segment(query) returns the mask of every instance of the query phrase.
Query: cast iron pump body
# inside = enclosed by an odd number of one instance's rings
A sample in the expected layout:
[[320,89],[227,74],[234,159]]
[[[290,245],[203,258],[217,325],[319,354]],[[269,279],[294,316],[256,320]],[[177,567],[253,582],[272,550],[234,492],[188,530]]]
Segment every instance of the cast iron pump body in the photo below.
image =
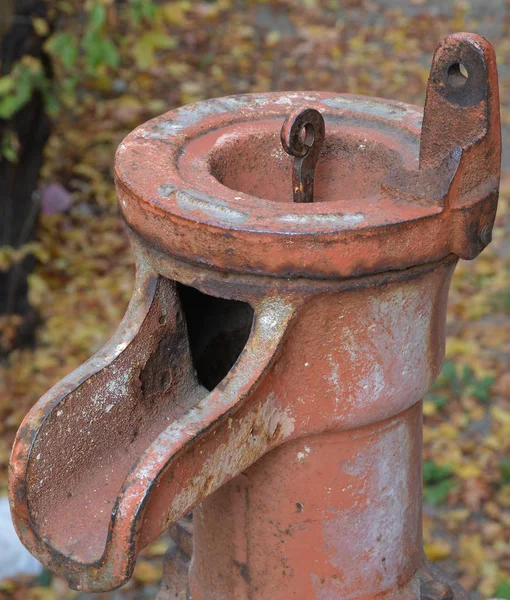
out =
[[[305,600],[465,598],[465,592],[429,566],[423,554],[421,521],[422,397],[439,372],[444,354],[446,300],[457,258],[472,259],[490,242],[498,195],[501,150],[497,73],[493,48],[480,36],[462,33],[445,38],[434,55],[424,111],[402,103],[367,97],[310,92],[243,95],[206,101],[174,110],[135,129],[118,148],[115,169],[119,205],[137,258],[137,281],[128,312],[111,341],[85,364],[55,386],[30,411],[19,430],[11,458],[10,497],[15,526],[26,547],[50,569],[64,576],[75,589],[98,591],[114,589],[130,579],[138,552],[193,509],[193,549],[187,593],[194,600]],[[174,598],[179,593],[168,576],[160,598]]]

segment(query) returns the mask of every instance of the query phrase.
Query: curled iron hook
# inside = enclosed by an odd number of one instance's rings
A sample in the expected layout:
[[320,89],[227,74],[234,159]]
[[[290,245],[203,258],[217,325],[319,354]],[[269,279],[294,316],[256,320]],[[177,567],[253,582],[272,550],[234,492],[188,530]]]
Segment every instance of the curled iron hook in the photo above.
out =
[[295,157],[292,177],[294,202],[303,203],[313,202],[314,196],[314,184],[315,168],[325,136],[325,122],[321,113],[311,108],[297,109],[287,117],[281,129],[281,142],[284,149],[288,154]]

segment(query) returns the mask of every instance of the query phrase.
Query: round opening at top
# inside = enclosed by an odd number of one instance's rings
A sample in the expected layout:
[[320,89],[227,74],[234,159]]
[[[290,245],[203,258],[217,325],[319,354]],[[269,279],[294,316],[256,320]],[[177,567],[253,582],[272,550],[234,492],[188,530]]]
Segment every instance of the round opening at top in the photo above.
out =
[[461,88],[468,82],[469,74],[464,64],[458,62],[451,65],[448,69],[448,80],[451,86],[455,88]]
[[[329,121],[326,126],[326,135],[316,167],[314,181],[314,203],[344,201],[365,203],[379,195],[381,182],[388,172],[403,165],[402,154],[409,156],[414,155],[401,136],[346,123]],[[280,139],[281,120],[276,119],[249,124],[231,126],[208,135],[215,138],[210,140],[211,149],[207,159],[209,172],[225,187],[259,198],[272,201],[293,203],[292,169],[295,159],[284,151]],[[313,143],[313,127],[304,127],[301,133],[303,143],[308,146]]]

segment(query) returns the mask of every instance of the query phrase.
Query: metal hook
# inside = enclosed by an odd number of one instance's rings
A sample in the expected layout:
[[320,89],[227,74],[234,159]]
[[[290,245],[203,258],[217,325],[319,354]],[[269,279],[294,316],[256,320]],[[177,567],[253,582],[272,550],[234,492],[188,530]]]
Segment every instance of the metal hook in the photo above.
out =
[[293,188],[294,202],[302,203],[314,201],[314,184],[315,168],[325,136],[325,122],[321,113],[311,108],[296,110],[287,117],[281,129],[281,142],[284,149],[288,154],[295,157],[293,168]]

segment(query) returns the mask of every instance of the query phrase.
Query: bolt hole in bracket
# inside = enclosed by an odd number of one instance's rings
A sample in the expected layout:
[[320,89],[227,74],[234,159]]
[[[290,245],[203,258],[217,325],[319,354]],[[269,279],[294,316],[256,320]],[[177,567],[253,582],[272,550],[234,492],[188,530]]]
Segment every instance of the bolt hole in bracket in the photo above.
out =
[[[128,311],[112,340],[91,359],[49,391],[31,410],[18,431],[10,463],[10,499],[14,523],[22,541],[42,563],[65,577],[73,588],[95,592],[117,588],[130,578],[138,552],[196,506],[201,506],[241,473],[275,454],[292,450],[293,464],[305,469],[317,439],[384,423],[386,437],[399,419],[418,441],[421,419],[419,400],[440,368],[444,315],[449,277],[457,257],[474,258],[489,242],[497,203],[501,148],[497,75],[493,49],[482,37],[464,33],[450,36],[441,43],[433,59],[421,129],[419,109],[391,101],[319,93],[232,97],[185,107],[138,128],[119,148],[116,166],[118,200],[138,259],[136,287]],[[243,126],[252,140],[261,122],[272,145],[280,139],[291,159],[273,146],[283,173],[292,173],[294,203],[272,201],[229,188],[212,176],[202,155],[191,155],[190,146],[204,148],[209,133],[225,143],[240,143]],[[372,147],[391,146],[379,159],[375,201],[348,197],[360,210],[338,210],[334,200],[320,203],[316,175],[332,147],[324,137],[351,135],[350,159]],[[400,523],[406,535],[386,536],[399,544],[362,580],[374,585],[363,597],[392,598],[391,586],[411,581],[400,597],[417,598],[420,579],[424,598],[462,598],[457,588],[429,583],[441,579],[422,565],[420,526]],[[248,304],[239,306],[239,337],[230,359],[215,373],[194,369],[193,358],[203,342],[187,324],[209,301],[181,288],[181,284],[207,295]],[[384,295],[385,309],[373,314],[391,314],[397,326],[381,327],[381,337],[393,329],[408,331],[398,344],[388,337],[376,353],[373,333],[354,368],[338,371],[356,352],[357,339],[345,350],[341,336],[350,302],[353,332],[371,331],[362,312],[380,307]],[[356,384],[362,389],[368,353],[374,351],[376,367],[392,373],[373,391],[381,390],[380,402],[343,402],[340,391],[348,372],[360,377]],[[419,516],[419,442],[401,458],[414,483],[401,489],[415,493],[401,514]],[[427,340],[417,351],[416,373],[429,361],[420,385],[413,369],[382,348],[403,347],[422,337]],[[289,499],[292,514],[310,520],[310,505],[301,495]],[[316,597],[357,597],[334,587],[314,593]],[[379,551],[377,530],[372,548],[360,561],[367,565]],[[412,140],[404,158],[397,154],[401,140]],[[193,185],[183,177],[187,158],[194,176]],[[300,530],[297,526],[291,535],[282,534],[287,548]],[[413,379],[402,392],[402,377],[410,370]],[[332,364],[316,357],[341,352]],[[350,541],[375,531],[372,522]],[[374,493],[372,505],[389,497],[384,492]],[[316,384],[317,404],[312,406],[308,395]],[[265,600],[252,589],[243,597]],[[310,445],[293,450],[306,435]],[[343,540],[344,529],[337,529],[333,540]],[[334,191],[341,186],[330,168]],[[284,598],[286,582],[274,589]],[[315,383],[320,369],[324,369],[323,384]],[[217,311],[236,308],[219,302]],[[406,541],[412,560],[399,546]],[[366,471],[375,460],[349,474]],[[316,315],[317,302],[328,318]],[[405,463],[414,452],[416,465]],[[381,445],[372,456],[385,455]]]
[[462,87],[468,82],[469,74],[465,66],[461,63],[455,62],[448,69],[448,80],[451,85],[456,88]]

